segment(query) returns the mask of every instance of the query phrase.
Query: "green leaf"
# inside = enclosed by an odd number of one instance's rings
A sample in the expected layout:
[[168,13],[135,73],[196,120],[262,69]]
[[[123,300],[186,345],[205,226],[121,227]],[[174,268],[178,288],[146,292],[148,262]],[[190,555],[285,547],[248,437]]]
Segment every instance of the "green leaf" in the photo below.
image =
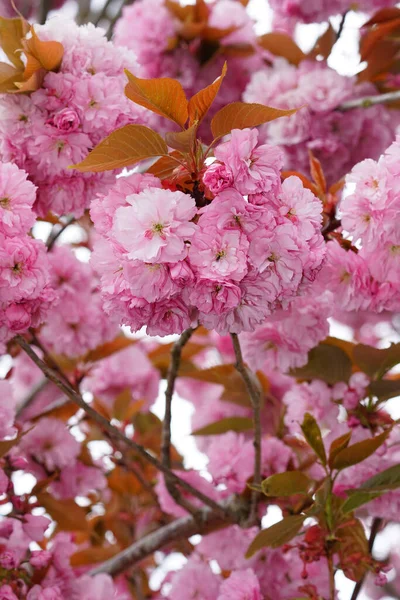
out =
[[303,422],[301,428],[308,443],[313,450],[321,461],[323,465],[326,465],[327,460],[321,432],[319,427],[314,417],[309,413],[305,413]]
[[355,362],[363,371],[373,379],[381,377],[389,370],[396,365],[400,363],[400,343],[396,344],[392,344],[390,347],[383,349],[378,349],[368,345],[360,344],[356,345],[353,352]]
[[344,513],[351,512],[357,508],[390,491],[400,487],[400,463],[399,465],[395,465],[379,473],[365,481],[358,489],[347,490],[348,498],[343,505],[342,509]]
[[286,110],[269,107],[261,104],[254,104],[239,102],[233,102],[220,109],[214,116],[211,122],[211,130],[214,138],[219,138],[225,136],[234,129],[244,129],[258,126],[284,116],[289,116],[297,112],[298,108]]
[[113,132],[95,147],[82,162],[70,167],[81,172],[99,172],[131,166],[141,161],[146,159],[163,155],[168,153],[168,148],[162,137],[154,131],[146,126],[140,125],[129,124]]
[[251,430],[253,427],[253,421],[251,418],[239,417],[230,417],[219,420],[221,421],[212,423],[194,431],[191,435],[216,435],[225,433],[229,431],[240,432]]
[[289,471],[287,472],[275,474],[262,481],[261,487],[264,494],[268,496],[281,497],[289,496],[297,494],[307,494],[309,493],[312,482],[308,476],[299,471]]
[[372,438],[367,439],[347,447],[342,450],[337,454],[332,462],[332,468],[340,470],[350,467],[363,461],[374,453],[386,440],[390,432],[389,429],[381,434]]
[[306,380],[320,379],[329,384],[334,384],[340,382],[348,382],[352,372],[352,363],[347,353],[342,349],[337,346],[328,344],[321,343],[310,351],[308,355],[308,361],[306,365],[290,371],[290,375],[300,379],[308,379]]
[[330,447],[329,454],[329,461],[328,461],[330,468],[332,468],[333,462],[338,453],[342,450],[347,447],[350,441],[352,435],[352,431],[349,432],[335,439],[332,443]]
[[382,380],[376,381],[371,382],[368,388],[371,394],[375,396],[381,401],[385,401],[389,399],[400,395],[400,379],[395,380],[386,379]]
[[276,548],[289,542],[300,530],[306,517],[305,515],[292,515],[285,518],[279,522],[266,529],[259,532],[250,545],[244,557],[249,558],[255,554],[258,551],[265,547]]
[[342,510],[343,514],[346,514],[352,512],[361,506],[382,495],[385,492],[372,492],[357,490],[346,500],[342,506]]

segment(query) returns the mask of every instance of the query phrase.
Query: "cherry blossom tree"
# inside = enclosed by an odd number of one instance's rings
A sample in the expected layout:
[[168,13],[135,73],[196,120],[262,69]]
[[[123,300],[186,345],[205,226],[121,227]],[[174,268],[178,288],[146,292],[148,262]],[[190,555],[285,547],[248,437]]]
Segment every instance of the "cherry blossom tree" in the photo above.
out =
[[[322,600],[400,597],[400,552],[391,537],[398,537],[400,508],[399,399],[400,223],[399,51],[400,11],[391,0],[270,1],[271,29],[263,34],[257,19],[267,7],[240,0],[197,0],[190,4],[173,0],[82,2],[9,2],[0,1],[0,336],[0,600]],[[358,31],[359,67],[352,77],[333,69],[333,53],[355,8],[365,16]],[[300,28],[319,23],[317,38],[298,46]],[[182,435],[182,407],[190,406],[190,439]]]

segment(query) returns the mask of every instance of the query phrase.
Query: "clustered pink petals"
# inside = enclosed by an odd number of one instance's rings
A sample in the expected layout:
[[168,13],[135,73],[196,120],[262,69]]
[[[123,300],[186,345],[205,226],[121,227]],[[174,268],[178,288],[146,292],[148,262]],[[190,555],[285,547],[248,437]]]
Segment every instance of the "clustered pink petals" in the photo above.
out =
[[284,108],[300,108],[295,114],[285,119],[279,119],[261,127],[263,137],[267,142],[281,146],[284,153],[284,168],[307,173],[309,169],[309,150],[320,160],[329,185],[338,181],[357,163],[366,158],[377,158],[393,140],[396,123],[385,107],[379,106],[342,111],[336,109],[347,99],[376,94],[375,88],[367,83],[356,85],[355,79],[341,75],[327,66],[325,62],[303,61],[296,67],[287,63],[282,59],[276,59],[272,67],[264,68],[254,73],[243,95],[243,100]]
[[[96,193],[106,190],[114,181],[114,173],[84,174],[67,168],[82,160],[94,146],[114,130],[128,123],[146,122],[145,111],[128,100],[123,92],[126,79],[123,72],[124,67],[135,71],[136,63],[133,55],[107,41],[102,30],[90,24],[80,27],[73,22],[59,18],[52,18],[43,26],[34,28],[40,39],[61,42],[65,53],[58,73],[51,72],[46,75],[41,88],[29,95],[0,95],[0,154],[3,161],[13,162],[28,173],[30,178],[38,187],[38,194],[34,209],[41,217],[50,212],[58,215],[71,214],[80,217]],[[30,201],[22,196],[19,202]]]
[[350,8],[354,8],[362,12],[372,13],[382,8],[395,5],[397,3],[393,0],[359,0],[356,4],[346,0],[270,0],[270,5],[274,12],[274,18],[275,26],[280,25],[281,28],[292,22],[314,23],[328,20],[332,16],[346,13]]
[[217,191],[212,184],[216,164],[230,173],[229,186],[218,193],[210,204],[198,210],[193,198],[178,191],[163,190],[153,186],[147,176],[134,175],[123,183],[122,177],[108,196],[93,202],[91,215],[102,240],[96,244],[93,259],[95,267],[102,274],[101,281],[105,311],[119,314],[121,322],[136,330],[146,325],[149,335],[163,335],[180,332],[197,321],[221,333],[251,331],[270,314],[294,296],[316,276],[324,257],[324,246],[320,232],[321,204],[294,176],[281,183],[282,156],[279,150],[269,145],[258,145],[257,130],[233,130],[230,140],[219,145],[215,150],[216,162],[203,175],[212,192]]
[[27,178],[27,174],[16,166],[9,163],[0,163],[0,343],[5,342],[17,333],[22,333],[32,326],[38,326],[42,321],[51,303],[57,299],[50,282],[48,257],[45,246],[42,241],[34,239],[28,234],[36,219],[32,209],[36,196],[36,188]]

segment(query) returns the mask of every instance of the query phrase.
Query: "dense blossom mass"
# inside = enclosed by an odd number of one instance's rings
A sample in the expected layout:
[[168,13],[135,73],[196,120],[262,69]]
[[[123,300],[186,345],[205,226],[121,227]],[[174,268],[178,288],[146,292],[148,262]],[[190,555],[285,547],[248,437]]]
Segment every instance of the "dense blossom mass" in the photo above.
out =
[[[299,23],[317,23],[350,10],[349,2],[271,2],[276,30],[258,38],[257,10],[240,0],[215,0],[181,4],[174,0],[138,0],[121,8],[116,1],[78,3],[76,23],[69,18],[74,2],[20,2],[13,8],[0,4],[0,114],[0,600],[346,600],[351,585],[375,600],[399,593],[400,553],[385,534],[400,522],[399,394],[400,228],[400,145],[396,82],[400,12],[390,1],[367,0],[352,7],[375,16],[361,32],[359,76],[343,77],[334,68],[331,51],[342,30],[329,28],[308,55],[287,34]],[[377,535],[384,555],[372,549]],[[31,26],[25,17],[45,23]]]
[[8,95],[1,98],[0,104],[1,138],[0,153],[4,162],[13,162],[28,172],[31,179],[39,188],[34,210],[43,217],[50,211],[56,215],[72,214],[77,217],[81,216],[96,193],[107,188],[114,179],[108,174],[95,174],[83,175],[67,168],[83,158],[90,149],[115,129],[127,123],[144,121],[143,110],[129,102],[123,93],[125,78],[123,72],[124,68],[134,69],[136,64],[135,56],[119,49],[107,41],[102,30],[89,25],[78,27],[74,22],[63,19],[53,18],[44,26],[36,29],[40,39],[61,42],[65,51],[59,71],[47,73],[40,88],[30,95]]
[[302,61],[297,67],[288,63],[283,59],[279,59],[270,67],[254,72],[243,96],[247,102],[254,102],[286,108],[302,107],[297,113],[286,120],[276,121],[263,126],[263,139],[280,146],[284,150],[285,169],[298,170],[307,174],[310,150],[321,161],[328,183],[334,183],[346,175],[355,164],[366,158],[377,158],[388,146],[394,138],[393,115],[383,106],[374,106],[367,111],[361,108],[345,111],[340,110],[341,104],[350,99],[376,94],[374,85],[367,83],[357,84],[354,78],[341,75],[327,66],[324,62]]
[[216,160],[204,173],[204,183],[216,196],[210,204],[198,210],[193,198],[178,191],[164,190],[154,186],[149,176],[134,175],[126,179],[122,177],[108,195],[93,202],[90,212],[96,228],[103,237],[95,246],[93,260],[99,271],[103,271],[101,281],[106,311],[111,315],[119,314],[121,322],[136,330],[146,325],[149,335],[164,335],[181,332],[197,321],[221,333],[251,331],[278,307],[283,305],[311,282],[321,266],[325,251],[320,229],[322,204],[294,176],[281,183],[282,154],[278,148],[258,144],[258,133],[255,129],[233,130],[230,140],[219,145],[215,151]]

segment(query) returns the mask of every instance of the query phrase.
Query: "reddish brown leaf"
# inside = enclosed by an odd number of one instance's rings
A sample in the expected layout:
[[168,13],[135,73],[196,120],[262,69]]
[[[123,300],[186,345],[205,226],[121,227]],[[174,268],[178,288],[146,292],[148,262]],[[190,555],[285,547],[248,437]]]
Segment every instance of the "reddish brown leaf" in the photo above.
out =
[[318,38],[314,46],[307,56],[314,58],[320,56],[327,60],[337,39],[337,35],[331,24],[329,23],[327,28],[323,34]]
[[117,169],[133,165],[145,159],[163,155],[168,153],[168,148],[161,136],[151,129],[145,126],[129,124],[115,131],[111,134],[90,152],[88,156],[80,163],[71,167],[82,172],[98,172]]
[[115,545],[111,546],[92,546],[79,551],[75,553],[71,556],[70,561],[71,566],[76,567],[90,565],[98,563],[103,562],[117,554],[121,549],[119,545]]
[[120,335],[113,340],[105,343],[99,346],[95,349],[89,352],[84,356],[83,360],[86,362],[94,362],[108,357],[115,353],[120,351],[135,344],[137,340]]
[[37,61],[39,65],[47,71],[55,71],[61,64],[64,52],[63,44],[55,41],[42,41],[37,35],[33,27],[32,27],[30,32],[32,37],[25,39],[24,44],[25,51],[27,55],[31,54]]
[[162,180],[167,179],[171,177],[175,169],[180,168],[180,164],[169,155],[167,156],[163,156],[156,161],[147,171],[147,173],[150,173]]
[[21,41],[26,33],[26,26],[24,22],[21,18],[16,18],[8,19],[0,17],[0,45],[3,51],[14,66],[21,70],[24,68],[24,64],[21,58],[20,54],[22,47]]
[[212,84],[201,90],[190,99],[188,104],[189,124],[192,125],[196,120],[199,124],[206,115],[214,100],[219,90],[227,71],[227,64],[225,61],[221,74]]
[[297,65],[307,57],[289,35],[281,32],[272,32],[264,35],[259,38],[259,45],[266,50],[267,50],[276,56],[284,57],[289,63]]
[[289,116],[297,112],[298,108],[292,109],[282,109],[274,108],[254,103],[254,104],[238,102],[234,102],[225,106],[215,114],[211,122],[211,128],[214,138],[219,138],[228,134],[234,129],[241,129],[255,127],[262,124],[284,116]]
[[310,169],[311,175],[319,190],[321,194],[326,194],[326,181],[320,161],[316,158],[314,156],[311,151],[309,151],[310,163]]
[[46,511],[56,522],[59,529],[65,531],[86,531],[88,528],[88,523],[86,519],[86,512],[83,508],[76,504],[75,500],[71,499],[63,500],[58,500],[46,492],[41,492],[37,494],[37,498],[40,505],[44,507]]
[[400,27],[400,16],[396,17],[398,18],[384,22],[372,26],[372,28],[361,38],[360,45],[360,55],[361,61],[367,60],[369,56],[374,49],[375,45],[383,38],[392,33],[398,28]]
[[368,438],[352,445],[344,448],[335,455],[332,461],[332,467],[339,470],[347,468],[363,461],[374,453],[386,440],[391,430],[388,430],[372,438]]
[[183,131],[177,132],[169,132],[165,134],[165,139],[168,145],[169,146],[181,152],[186,153],[194,152],[195,149],[196,135],[198,124],[196,120],[189,128]]
[[172,120],[183,128],[188,118],[188,102],[182,86],[177,80],[171,78],[143,79],[138,78],[128,71],[124,70],[127,76],[129,81],[125,88],[125,94],[129,99],[159,115]]

